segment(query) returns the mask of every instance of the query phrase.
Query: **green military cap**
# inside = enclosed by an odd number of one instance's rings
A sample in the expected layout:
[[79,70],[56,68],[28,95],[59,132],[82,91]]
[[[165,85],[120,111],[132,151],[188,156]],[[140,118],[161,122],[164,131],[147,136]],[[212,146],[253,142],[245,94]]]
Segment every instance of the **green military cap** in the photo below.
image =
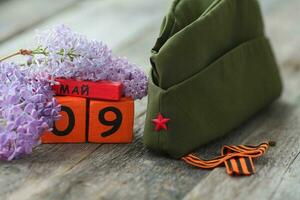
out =
[[152,67],[149,80],[149,87],[148,106],[144,134],[144,144],[148,147],[157,151],[166,153],[175,158],[180,158],[200,146],[224,135],[240,125],[264,107],[280,96],[282,89],[282,83],[276,62],[269,41],[265,35],[262,15],[257,0],[176,0],[163,20],[160,35],[152,51],[151,61]]

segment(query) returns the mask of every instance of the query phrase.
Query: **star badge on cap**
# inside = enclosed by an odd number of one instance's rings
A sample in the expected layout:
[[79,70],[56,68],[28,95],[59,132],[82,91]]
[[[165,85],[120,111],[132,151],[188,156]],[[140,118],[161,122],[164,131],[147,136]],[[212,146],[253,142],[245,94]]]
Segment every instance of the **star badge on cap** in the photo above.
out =
[[154,122],[155,127],[155,131],[160,131],[161,129],[168,130],[167,123],[171,120],[168,118],[164,118],[162,114],[160,113],[159,113],[156,119],[152,119],[153,124]]

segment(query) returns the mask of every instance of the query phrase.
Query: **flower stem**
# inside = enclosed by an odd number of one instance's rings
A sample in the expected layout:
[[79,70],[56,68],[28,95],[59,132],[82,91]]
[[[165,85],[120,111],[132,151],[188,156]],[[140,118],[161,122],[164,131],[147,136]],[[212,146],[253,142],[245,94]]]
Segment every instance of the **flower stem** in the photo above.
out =
[[[17,52],[0,59],[0,63],[1,62],[10,58],[14,57],[18,55],[32,55],[32,56],[40,54],[41,55],[48,56],[49,54],[50,53],[46,51],[46,48],[43,48],[40,46],[33,50],[22,49]],[[71,58],[69,59],[75,59],[73,58],[77,57],[81,55],[75,54],[73,50],[70,51],[66,53],[68,54],[65,54]],[[59,55],[64,55],[64,51],[63,49],[56,53]]]
[[0,63],[1,62],[10,58],[14,57],[18,55],[31,55],[32,53],[32,51],[30,50],[22,49],[17,52],[12,54],[0,59]]
[[16,53],[9,55],[0,59],[0,63],[1,62],[15,56],[20,55],[20,52],[16,52]]

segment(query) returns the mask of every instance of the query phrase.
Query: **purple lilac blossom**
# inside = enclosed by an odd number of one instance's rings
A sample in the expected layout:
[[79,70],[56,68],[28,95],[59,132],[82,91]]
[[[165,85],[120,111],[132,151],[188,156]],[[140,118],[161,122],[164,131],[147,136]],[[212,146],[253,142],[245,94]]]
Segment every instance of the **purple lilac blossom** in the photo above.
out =
[[13,63],[0,62],[0,132],[0,159],[5,160],[11,160],[31,153],[33,148],[37,146],[40,142],[40,137],[43,132],[53,126],[54,121],[59,118],[60,107],[53,96],[54,95],[51,89],[50,83],[45,79],[38,76],[34,77],[29,77],[27,72],[21,69],[20,66]]
[[51,77],[58,78],[68,78],[79,80],[87,80],[96,81],[105,80],[122,82],[124,86],[124,96],[132,97],[134,99],[140,99],[147,95],[147,86],[148,82],[147,77],[143,71],[137,66],[128,62],[129,61],[125,58],[114,57],[111,50],[104,43],[93,40],[89,40],[84,36],[74,32],[69,28],[63,25],[59,25],[45,31],[38,32],[37,37],[38,45],[41,51],[44,52],[44,58],[39,57],[35,59],[35,63],[29,67],[33,73],[47,72]]

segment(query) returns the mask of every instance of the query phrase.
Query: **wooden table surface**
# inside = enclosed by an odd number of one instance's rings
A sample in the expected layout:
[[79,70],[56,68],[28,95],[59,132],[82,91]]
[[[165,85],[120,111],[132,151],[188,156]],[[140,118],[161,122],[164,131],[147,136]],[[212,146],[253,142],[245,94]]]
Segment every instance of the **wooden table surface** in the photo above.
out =
[[[266,24],[266,31],[270,38],[280,65],[285,88],[282,98],[262,111],[242,126],[224,138],[198,149],[197,153],[207,158],[217,155],[222,145],[226,144],[257,143],[266,139],[271,139],[277,141],[277,146],[270,149],[266,155],[256,161],[257,173],[250,177],[228,177],[223,167],[212,170],[199,170],[189,166],[182,162],[157,155],[142,146],[142,138],[147,98],[136,102],[136,113],[134,129],[135,137],[133,144],[66,144],[42,145],[36,148],[33,154],[22,159],[10,162],[0,162],[0,199],[136,199],[224,199],[300,199],[300,105],[300,0],[261,0]],[[171,2],[170,0],[66,0],[62,1],[30,0],[23,1],[19,0],[2,1],[0,3],[0,55],[6,55],[21,48],[28,48],[32,46],[34,30],[57,24],[65,24],[82,33],[92,38],[104,41],[112,48],[115,54],[127,56],[131,61],[143,66],[146,72],[150,69],[149,60],[150,50],[155,41],[163,15]]]

